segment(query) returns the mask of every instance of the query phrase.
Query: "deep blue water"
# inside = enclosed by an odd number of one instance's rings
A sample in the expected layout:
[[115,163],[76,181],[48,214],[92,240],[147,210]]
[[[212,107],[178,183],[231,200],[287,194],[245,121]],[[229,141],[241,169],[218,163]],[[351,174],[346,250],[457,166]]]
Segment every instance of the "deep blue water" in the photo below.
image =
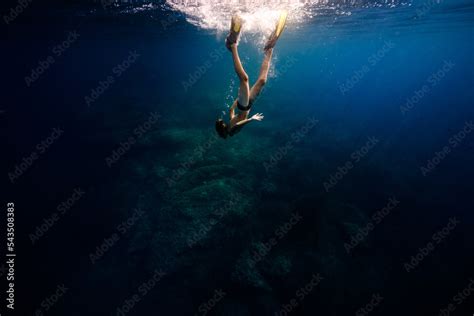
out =
[[[6,183],[2,201],[15,201],[19,258],[16,289],[17,315],[34,315],[38,309],[47,315],[204,315],[205,305],[216,293],[225,293],[207,315],[286,315],[354,315],[446,315],[449,304],[456,308],[448,315],[472,315],[474,292],[461,297],[456,294],[468,287],[474,276],[473,216],[474,90],[474,6],[467,1],[433,3],[424,15],[416,12],[429,2],[415,1],[410,5],[350,7],[351,16],[336,16],[331,10],[299,26],[290,23],[276,46],[270,79],[254,108],[265,115],[263,122],[250,124],[232,139],[217,140],[213,125],[238,91],[230,55],[223,46],[223,37],[194,26],[165,6],[140,13],[125,13],[119,8],[105,11],[95,4],[48,5],[34,2],[10,24],[2,24],[3,97],[0,108],[2,135],[6,135],[2,165]],[[239,51],[251,79],[257,76],[262,53],[245,34]],[[85,192],[62,213],[58,207],[73,196],[74,189]],[[75,31],[79,34],[59,56],[57,46]],[[55,60],[31,83],[32,71],[49,60]],[[62,283],[69,289],[52,304],[48,300]],[[157,271],[166,273],[152,286],[143,286]],[[382,297],[368,313],[360,311],[375,297]],[[45,145],[54,128],[63,130],[58,138]],[[96,90],[109,76],[114,79],[102,93]],[[309,290],[301,290],[319,274],[321,280]],[[131,56],[130,67],[116,68]],[[10,176],[23,162],[23,169],[18,176]],[[47,227],[39,237],[33,237],[40,226]],[[38,157],[30,164],[23,161],[36,153]],[[161,116],[147,126],[152,114]],[[356,236],[364,237],[349,247]],[[96,247],[106,247],[101,256]],[[88,107],[86,97],[94,99]]]

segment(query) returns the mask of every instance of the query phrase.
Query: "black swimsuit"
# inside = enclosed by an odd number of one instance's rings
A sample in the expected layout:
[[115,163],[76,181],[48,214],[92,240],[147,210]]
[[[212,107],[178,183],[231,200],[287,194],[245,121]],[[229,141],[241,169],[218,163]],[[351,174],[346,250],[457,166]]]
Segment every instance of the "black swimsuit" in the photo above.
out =
[[237,106],[240,111],[249,111],[251,108],[252,104],[249,100],[249,104],[246,107],[242,105],[237,101]]

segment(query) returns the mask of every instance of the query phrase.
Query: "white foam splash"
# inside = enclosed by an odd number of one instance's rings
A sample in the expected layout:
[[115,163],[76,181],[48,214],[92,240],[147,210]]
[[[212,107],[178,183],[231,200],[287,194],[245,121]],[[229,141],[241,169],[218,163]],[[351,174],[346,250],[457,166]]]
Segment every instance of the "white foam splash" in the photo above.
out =
[[312,15],[310,10],[307,10],[309,6],[320,3],[320,0],[307,1],[305,0],[225,0],[221,1],[213,0],[167,0],[167,2],[173,9],[178,10],[184,13],[188,21],[198,27],[205,29],[214,30],[220,33],[228,31],[230,24],[230,20],[233,15],[238,14],[244,19],[244,29],[245,33],[269,33],[275,27],[275,23],[280,14],[281,10],[286,10],[289,12],[288,23],[298,23],[303,21]]

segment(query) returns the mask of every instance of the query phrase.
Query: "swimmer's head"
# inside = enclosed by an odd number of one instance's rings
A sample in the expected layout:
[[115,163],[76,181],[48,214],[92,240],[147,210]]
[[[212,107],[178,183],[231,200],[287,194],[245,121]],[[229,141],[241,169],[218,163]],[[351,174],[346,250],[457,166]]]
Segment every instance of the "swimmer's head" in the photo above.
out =
[[228,134],[227,126],[225,122],[221,118],[217,120],[216,121],[215,126],[216,130],[220,137],[225,138],[223,139],[227,138]]

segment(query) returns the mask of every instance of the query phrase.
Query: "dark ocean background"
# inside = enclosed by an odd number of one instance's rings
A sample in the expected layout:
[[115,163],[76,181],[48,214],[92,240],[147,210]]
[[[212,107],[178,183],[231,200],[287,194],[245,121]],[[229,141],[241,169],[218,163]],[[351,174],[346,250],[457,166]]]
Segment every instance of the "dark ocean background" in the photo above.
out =
[[[299,25],[289,24],[276,47],[270,79],[253,108],[266,116],[262,122],[249,124],[235,137],[217,140],[213,125],[237,93],[236,78],[223,36],[188,23],[184,16],[161,4],[137,12],[141,4],[114,6],[105,11],[99,3],[52,4],[33,1],[13,22],[1,25],[2,95],[0,110],[3,176],[2,203],[15,202],[17,231],[16,310],[5,315],[375,315],[473,315],[474,286],[462,300],[456,295],[473,284],[474,274],[474,165],[473,95],[474,91],[474,6],[472,1],[411,2],[388,5],[342,5],[351,15],[340,15],[322,6],[319,15]],[[263,53],[245,33],[239,51],[251,80],[256,78]],[[115,80],[88,106],[85,99],[110,75]],[[33,83],[24,80],[50,56],[55,60]],[[35,152],[39,157],[11,182],[11,172]],[[79,35],[59,57],[57,47],[75,30]],[[122,73],[115,68],[132,54],[139,55]],[[49,146],[43,145],[56,127],[63,131]],[[61,206],[75,192],[84,192],[66,208]],[[379,215],[390,199],[398,201],[384,216]],[[364,237],[348,252],[348,244],[358,235]],[[2,17],[17,3],[3,4]],[[121,149],[118,160],[110,164],[110,158]],[[372,302],[373,311],[360,310]],[[2,286],[2,312],[6,287]],[[445,314],[450,303],[456,310]]]

